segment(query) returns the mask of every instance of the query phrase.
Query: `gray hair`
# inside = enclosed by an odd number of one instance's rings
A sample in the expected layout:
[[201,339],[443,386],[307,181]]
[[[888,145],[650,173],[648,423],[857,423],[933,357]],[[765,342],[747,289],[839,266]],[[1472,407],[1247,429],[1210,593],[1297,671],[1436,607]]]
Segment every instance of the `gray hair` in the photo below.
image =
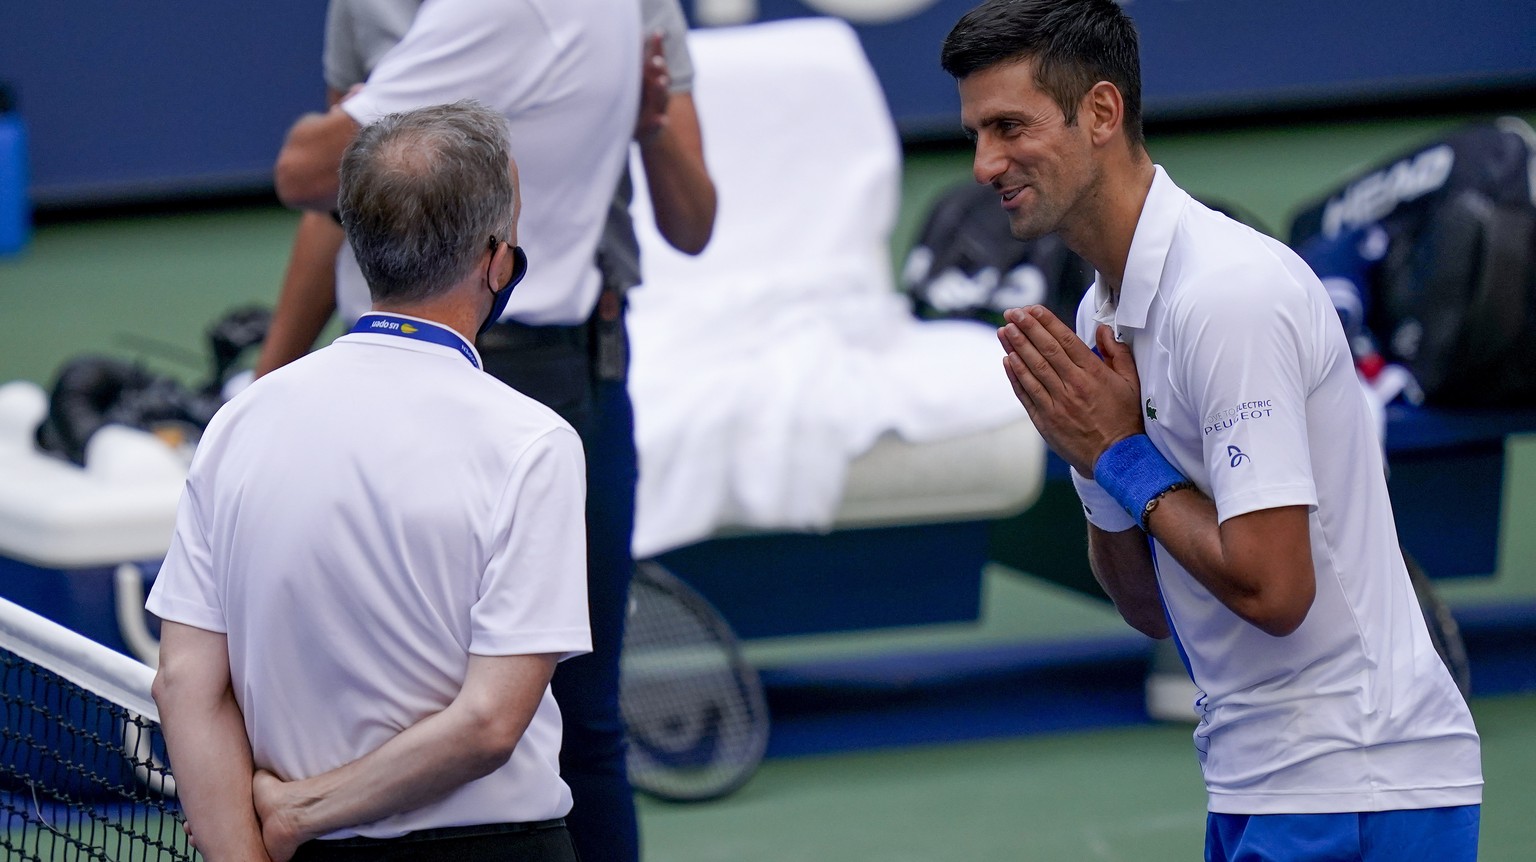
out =
[[493,236],[504,241],[513,217],[516,191],[509,172],[510,148],[504,117],[477,102],[466,100],[384,116],[361,130],[344,154],[340,168],[339,217],[375,302],[416,302],[446,291],[469,274]]

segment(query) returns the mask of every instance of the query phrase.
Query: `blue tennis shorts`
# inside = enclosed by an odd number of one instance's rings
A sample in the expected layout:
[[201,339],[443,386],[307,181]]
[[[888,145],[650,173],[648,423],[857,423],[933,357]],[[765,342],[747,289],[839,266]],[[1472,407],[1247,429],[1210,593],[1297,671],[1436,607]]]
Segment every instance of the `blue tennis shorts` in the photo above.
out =
[[1480,819],[1480,805],[1359,813],[1240,815],[1210,813],[1208,817],[1205,859],[1209,862],[1432,862],[1476,862]]

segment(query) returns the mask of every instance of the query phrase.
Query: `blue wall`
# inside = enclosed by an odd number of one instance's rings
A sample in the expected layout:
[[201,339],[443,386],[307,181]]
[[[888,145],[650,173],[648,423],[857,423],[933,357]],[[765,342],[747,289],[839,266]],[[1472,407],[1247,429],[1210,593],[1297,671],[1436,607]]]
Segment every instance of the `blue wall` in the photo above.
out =
[[127,3],[100,0],[13,0],[0,10],[0,80],[12,82],[31,137],[32,198],[42,206],[271,188],[271,165],[287,128],[300,113],[325,107],[320,61],[325,0],[264,0],[252,4],[179,0]]
[[[1232,116],[1266,110],[1315,108],[1517,87],[1536,88],[1536,2],[1526,0],[1124,0],[1122,4],[1140,29],[1145,112],[1151,118]],[[894,114],[906,134],[958,133],[958,104],[954,84],[938,67],[939,44],[952,26],[978,0],[746,0],[758,19],[797,17],[831,9],[865,10],[850,16],[883,83]],[[726,18],[719,10],[743,6],[742,0],[690,0],[696,19]],[[907,16],[886,21],[880,10],[901,6],[913,9]]]
[[[15,0],[0,15],[0,78],[16,85],[32,138],[32,196],[43,206],[268,189],[272,160],[292,119],[324,104],[319,55],[326,0],[274,0],[246,4],[168,1],[134,4],[89,0]],[[1536,3],[1524,0],[1126,0],[1143,36],[1145,102],[1149,118],[1227,116],[1271,109],[1346,105],[1495,89],[1536,88]],[[695,21],[761,20],[840,11],[854,21],[905,135],[953,134],[958,128],[955,87],[936,65],[940,40],[974,0],[684,0]]]

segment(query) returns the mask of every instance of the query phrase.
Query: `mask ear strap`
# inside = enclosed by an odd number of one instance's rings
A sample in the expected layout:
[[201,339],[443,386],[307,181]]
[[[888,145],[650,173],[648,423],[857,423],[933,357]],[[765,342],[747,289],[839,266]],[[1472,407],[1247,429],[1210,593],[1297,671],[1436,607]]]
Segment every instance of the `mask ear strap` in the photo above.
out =
[[513,271],[504,289],[510,290],[522,281],[527,272],[528,266],[528,261],[525,251],[519,246],[508,246],[512,255]]

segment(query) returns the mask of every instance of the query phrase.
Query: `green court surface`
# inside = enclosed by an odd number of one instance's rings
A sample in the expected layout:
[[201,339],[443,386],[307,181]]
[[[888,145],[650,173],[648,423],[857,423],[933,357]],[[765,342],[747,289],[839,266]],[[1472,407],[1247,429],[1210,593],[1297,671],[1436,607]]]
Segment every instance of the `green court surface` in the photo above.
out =
[[[713,803],[679,805],[645,801],[640,810],[646,858],[671,862],[743,862],[750,860],[853,862],[956,862],[960,860],[1024,860],[1044,862],[1189,862],[1202,858],[1204,795],[1187,726],[1154,726],[767,762],[753,781],[735,795]],[[1483,740],[1486,789],[1480,859],[1484,862],[1529,862],[1536,847],[1536,820],[1529,813],[1536,796],[1536,694],[1475,700],[1473,706]]]
[[[722,801],[693,805],[643,802],[642,821],[648,858],[670,862],[749,860],[1139,860],[1192,860],[1201,857],[1203,795],[1187,726],[1149,726],[768,761],[747,787]],[[236,305],[273,302],[297,216],[274,205],[46,223],[23,254],[0,261],[0,382],[27,379],[46,386],[64,361],[89,352],[130,360],[200,383],[211,366],[204,334],[210,324]],[[1193,194],[1238,204],[1283,237],[1291,212],[1353,172],[1463,122],[1463,116],[1153,136],[1152,155]],[[986,574],[983,615],[977,623],[749,643],[749,655],[761,665],[912,649],[940,652],[972,646],[1124,634],[1124,627],[1104,604],[997,565]],[[1488,778],[1482,859],[1494,862],[1536,859],[1536,694],[1474,699]],[[1453,605],[1536,599],[1536,532],[1525,528],[1536,522],[1536,435],[1510,443],[1497,573],[1443,588]],[[898,263],[937,193],[971,176],[967,151],[924,148],[907,158],[902,212],[891,244]]]

